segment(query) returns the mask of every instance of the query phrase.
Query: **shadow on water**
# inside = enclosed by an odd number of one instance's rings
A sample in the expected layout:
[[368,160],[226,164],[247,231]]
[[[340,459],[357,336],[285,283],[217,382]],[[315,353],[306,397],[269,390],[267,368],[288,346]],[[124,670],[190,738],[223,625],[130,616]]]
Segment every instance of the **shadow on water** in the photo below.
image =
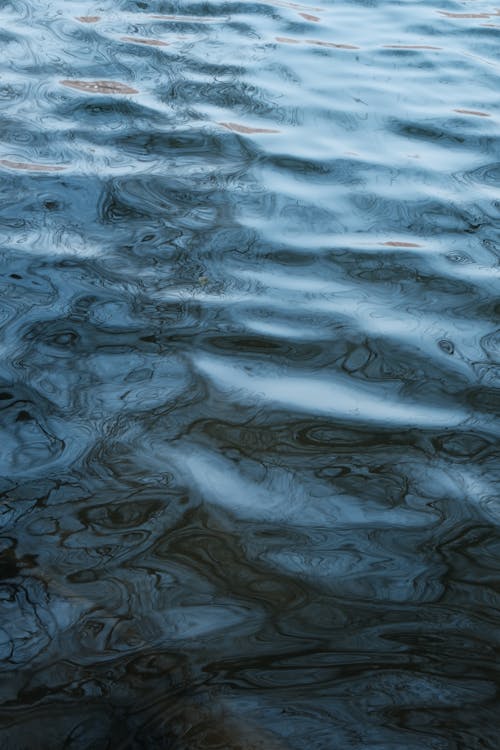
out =
[[[370,749],[495,750],[498,736],[499,371],[498,288],[498,110],[493,37],[457,5],[327,3],[320,9],[292,3],[117,3],[87,6],[10,2],[0,9],[8,54],[0,64],[0,257],[2,356],[0,363],[0,734],[2,750],[166,748],[177,750]],[[477,18],[495,14],[483,3]]]

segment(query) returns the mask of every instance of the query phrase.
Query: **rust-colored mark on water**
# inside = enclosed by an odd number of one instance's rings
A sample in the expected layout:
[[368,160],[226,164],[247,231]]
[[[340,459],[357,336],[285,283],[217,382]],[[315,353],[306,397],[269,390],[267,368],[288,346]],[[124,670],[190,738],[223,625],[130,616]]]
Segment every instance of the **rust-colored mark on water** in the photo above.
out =
[[[361,49],[358,47],[350,44],[327,42],[329,41],[315,40],[308,39],[304,40],[306,44],[329,48],[341,49],[356,50]],[[297,44],[301,43],[301,40],[292,38],[284,37],[275,37],[276,41],[282,43],[293,44]]]
[[402,241],[387,241],[383,243],[380,243],[384,246],[400,248],[412,248],[421,247],[421,245],[417,243],[408,242]]
[[120,37],[121,41],[139,44],[153,46],[168,46],[168,43],[160,40],[154,39],[142,38],[127,36]]
[[442,50],[442,48],[440,47],[428,45],[420,45],[414,44],[416,45],[383,45],[384,48],[391,49],[419,50]]
[[357,50],[361,48],[353,45],[341,43],[336,43],[319,40],[305,40],[306,43],[312,45],[330,48],[344,49]]
[[319,22],[321,19],[319,17],[306,13],[300,12],[299,15],[306,20],[313,22]]
[[219,122],[218,124],[231,131],[243,134],[275,133],[279,133],[279,130],[264,128],[256,128],[250,127],[236,123],[230,122]]
[[74,80],[61,80],[60,83],[65,86],[90,93],[109,94],[135,94],[139,93],[137,90],[125,84],[116,81],[94,80],[90,81]]
[[491,115],[487,113],[480,111],[464,109],[455,109],[452,111],[462,114],[475,116],[482,117],[490,117]]
[[481,27],[490,28],[500,28],[500,25],[498,24],[488,23],[490,24],[480,24]]
[[474,19],[489,18],[493,15],[498,15],[498,13],[461,13],[445,11],[436,11],[440,14],[444,16],[449,18],[460,19]]
[[82,16],[75,19],[79,21],[79,22],[88,24],[93,23],[97,23],[102,18],[99,16]]
[[222,19],[216,17],[186,16],[164,15],[158,14],[148,16],[151,18],[158,20],[169,21],[181,23],[207,23],[216,22]]
[[280,7],[290,8],[295,10],[308,11],[312,10],[313,11],[320,12],[325,9],[318,7],[312,7],[306,6],[291,2],[287,2],[284,0],[267,0],[268,4]]
[[11,169],[27,171],[57,172],[66,169],[62,166],[19,162],[6,159],[0,159],[0,165],[7,167]]

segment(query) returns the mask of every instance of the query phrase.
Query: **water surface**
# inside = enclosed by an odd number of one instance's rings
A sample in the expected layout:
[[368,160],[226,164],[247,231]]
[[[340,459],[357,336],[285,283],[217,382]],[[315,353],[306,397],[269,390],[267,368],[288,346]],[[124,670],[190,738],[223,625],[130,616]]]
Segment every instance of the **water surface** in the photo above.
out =
[[500,400],[499,246],[499,10],[485,0],[318,2],[167,2],[3,0],[0,5],[0,323],[1,327],[0,396],[0,744],[3,750],[166,748],[174,750],[498,750],[500,521],[498,444]]

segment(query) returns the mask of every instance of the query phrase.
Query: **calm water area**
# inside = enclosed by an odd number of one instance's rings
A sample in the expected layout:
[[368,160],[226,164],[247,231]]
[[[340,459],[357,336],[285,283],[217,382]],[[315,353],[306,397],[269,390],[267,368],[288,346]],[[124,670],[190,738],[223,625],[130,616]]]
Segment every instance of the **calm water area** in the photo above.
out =
[[247,1],[0,0],[0,749],[15,750],[499,750],[500,746],[500,283],[500,11],[491,0],[265,0]]

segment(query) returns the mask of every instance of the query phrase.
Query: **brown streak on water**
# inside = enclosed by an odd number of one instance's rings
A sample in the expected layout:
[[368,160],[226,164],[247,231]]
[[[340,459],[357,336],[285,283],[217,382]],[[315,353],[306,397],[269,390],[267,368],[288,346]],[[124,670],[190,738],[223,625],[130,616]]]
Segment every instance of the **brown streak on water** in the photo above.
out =
[[286,37],[275,37],[276,41],[281,43],[294,44],[299,44],[300,40],[295,39]]
[[90,93],[109,94],[135,94],[139,93],[137,90],[125,84],[114,81],[96,80],[92,81],[72,80],[61,80],[60,83],[65,86]]
[[61,171],[66,168],[62,166],[52,165],[48,165],[32,163],[28,163],[13,161],[6,159],[0,159],[0,165],[12,169],[28,171],[33,171],[54,172]]
[[497,13],[491,14],[489,13],[460,13],[444,11],[436,11],[440,14],[449,18],[460,19],[490,18],[493,15],[497,15]]
[[421,245],[417,243],[408,242],[402,241],[387,241],[383,243],[380,243],[384,246],[402,248],[412,248],[421,247]]
[[184,16],[166,15],[157,14],[149,16],[150,18],[158,20],[178,22],[181,23],[207,23],[216,22],[221,19],[206,17],[188,16]]
[[279,133],[280,131],[275,129],[259,128],[254,128],[243,125],[237,123],[229,122],[219,122],[218,124],[227,129],[237,133],[246,134],[273,133]]
[[82,23],[88,23],[86,24],[92,23],[96,23],[102,18],[99,16],[82,16],[80,17],[76,17],[76,21],[77,20]]
[[441,50],[443,48],[430,45],[382,45],[387,49],[398,49],[419,50]]
[[353,45],[340,43],[335,43],[319,40],[304,40],[307,44],[331,48],[357,50],[361,48]]
[[462,114],[475,116],[482,117],[490,117],[491,115],[487,113],[481,111],[464,109],[455,109],[452,111]]
[[128,36],[120,37],[121,41],[146,45],[153,46],[168,46],[169,43],[160,40],[154,39],[141,38]]
[[302,13],[303,12],[299,13],[299,15],[306,20],[313,22],[319,22],[321,19],[319,17],[306,13]]
[[320,12],[324,10],[324,8],[318,7],[310,7],[294,3],[282,1],[283,0],[265,0],[268,4],[280,7],[290,8],[296,10],[308,11],[311,10],[315,11]]

